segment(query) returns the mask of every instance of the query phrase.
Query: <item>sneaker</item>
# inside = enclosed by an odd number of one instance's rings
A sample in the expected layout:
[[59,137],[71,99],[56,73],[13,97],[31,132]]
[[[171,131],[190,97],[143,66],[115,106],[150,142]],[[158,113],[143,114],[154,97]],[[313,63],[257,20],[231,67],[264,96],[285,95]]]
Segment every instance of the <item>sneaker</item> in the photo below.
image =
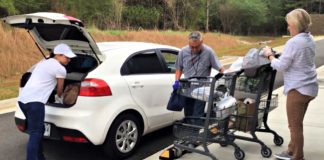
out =
[[286,151],[281,152],[283,153],[279,153],[274,155],[277,159],[286,160],[291,160],[294,158]]

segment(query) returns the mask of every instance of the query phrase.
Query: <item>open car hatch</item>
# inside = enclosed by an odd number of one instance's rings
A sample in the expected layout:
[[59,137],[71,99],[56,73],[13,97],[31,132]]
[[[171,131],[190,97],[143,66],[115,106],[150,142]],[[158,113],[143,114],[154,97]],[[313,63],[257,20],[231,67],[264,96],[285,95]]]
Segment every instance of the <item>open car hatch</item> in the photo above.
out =
[[84,29],[82,21],[76,18],[59,13],[40,12],[36,13],[10,16],[1,19],[6,23],[14,27],[23,28],[28,30],[32,35],[37,44],[43,49],[51,52],[56,45],[61,43],[65,43],[69,45],[72,49],[89,54],[93,54],[98,60],[100,62],[99,58],[101,54],[95,42],[89,33]]

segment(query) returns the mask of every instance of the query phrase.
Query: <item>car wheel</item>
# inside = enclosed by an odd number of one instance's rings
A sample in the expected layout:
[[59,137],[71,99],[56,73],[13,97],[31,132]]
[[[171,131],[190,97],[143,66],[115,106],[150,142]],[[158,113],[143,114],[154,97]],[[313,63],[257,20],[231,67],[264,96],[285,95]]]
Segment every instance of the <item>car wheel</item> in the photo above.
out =
[[123,159],[128,157],[133,154],[137,147],[140,142],[141,136],[142,136],[142,132],[139,121],[137,117],[131,114],[122,114],[116,118],[108,132],[105,142],[103,146],[104,151],[107,155],[109,157],[113,159]]

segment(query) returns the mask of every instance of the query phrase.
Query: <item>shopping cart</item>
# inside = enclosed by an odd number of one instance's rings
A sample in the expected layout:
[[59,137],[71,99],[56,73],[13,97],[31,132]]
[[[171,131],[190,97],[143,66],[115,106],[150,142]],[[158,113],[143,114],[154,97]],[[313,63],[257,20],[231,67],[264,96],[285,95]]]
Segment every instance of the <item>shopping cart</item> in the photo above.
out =
[[[235,144],[233,135],[229,135],[229,124],[231,115],[236,111],[236,99],[230,95],[234,93],[237,74],[219,74],[214,77],[193,77],[186,79],[180,79],[180,94],[187,97],[203,101],[205,101],[207,106],[207,111],[205,117],[186,117],[182,120],[175,122],[173,126],[173,133],[176,138],[174,142],[174,146],[179,152],[184,151],[194,152],[208,156],[215,160],[216,158],[209,150],[207,146],[212,143],[218,143],[222,145],[231,145],[235,148],[234,154],[235,158],[239,160],[244,159],[245,155],[244,151],[242,150]],[[202,145],[202,149],[190,147],[190,144]]]
[[[271,68],[270,64],[267,64],[254,69],[258,70],[254,76],[248,76],[243,72],[242,74],[238,75],[237,79],[234,93],[234,97],[238,100],[237,107],[235,114],[232,115],[231,118],[230,135],[233,135],[233,139],[238,139],[253,142],[259,143],[261,146],[261,155],[267,158],[271,156],[272,152],[270,148],[268,147],[257,137],[256,132],[261,132],[272,133],[274,136],[274,143],[278,146],[282,145],[284,141],[282,137],[280,136],[274,131],[270,129],[267,123],[268,116],[269,112],[278,106],[278,95],[272,94],[275,79],[276,75],[276,71]],[[236,131],[242,131],[250,134],[252,136],[244,136],[235,134]],[[241,101],[248,98],[254,100],[254,102],[250,102],[250,104],[246,104]]]

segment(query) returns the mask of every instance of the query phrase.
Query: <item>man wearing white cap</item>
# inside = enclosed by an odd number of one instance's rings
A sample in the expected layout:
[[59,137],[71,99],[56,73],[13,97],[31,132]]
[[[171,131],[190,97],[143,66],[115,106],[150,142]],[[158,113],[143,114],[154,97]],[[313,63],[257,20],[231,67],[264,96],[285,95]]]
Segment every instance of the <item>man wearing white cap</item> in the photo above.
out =
[[45,128],[44,127],[45,104],[46,104],[50,95],[57,85],[57,93],[56,97],[57,101],[61,99],[64,84],[64,80],[66,76],[66,68],[62,65],[66,65],[70,62],[70,58],[74,58],[76,56],[68,45],[64,44],[58,44],[54,49],[54,58],[50,58],[42,61],[37,64],[33,71],[28,81],[24,87],[20,92],[18,99],[18,103],[26,118],[27,130],[30,137],[27,146],[27,160],[44,160],[45,158],[43,154],[42,147],[42,140]]

